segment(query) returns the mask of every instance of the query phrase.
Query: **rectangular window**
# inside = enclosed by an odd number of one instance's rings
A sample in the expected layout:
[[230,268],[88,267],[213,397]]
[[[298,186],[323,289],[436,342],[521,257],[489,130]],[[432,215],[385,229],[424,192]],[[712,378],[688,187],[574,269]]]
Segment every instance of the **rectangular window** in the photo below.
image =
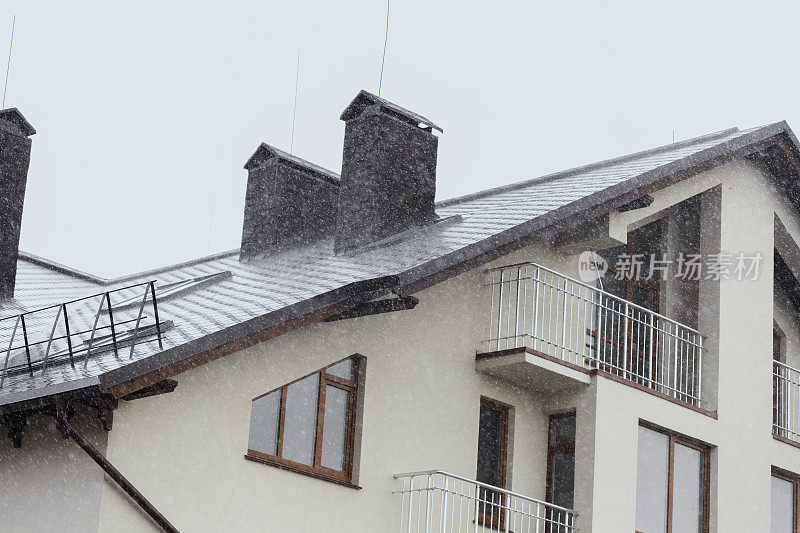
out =
[[787,418],[788,410],[783,400],[786,395],[787,384],[790,383],[787,367],[783,363],[782,343],[783,337],[780,331],[775,327],[773,327],[773,433],[782,437],[786,437],[786,431],[783,429],[788,427],[788,422]]
[[[656,313],[660,311],[661,272],[651,272],[651,261],[662,259],[665,225],[660,221],[655,221],[628,233],[627,244],[596,252],[609,265],[599,280],[599,287],[606,292]],[[595,339],[588,339],[599,360],[609,365],[598,365],[601,370],[629,377],[628,372],[641,376],[649,375],[650,355],[659,339],[651,339],[650,317],[646,313],[634,307],[624,307],[616,300],[603,295],[599,297],[599,315],[595,321],[600,327],[586,332]],[[638,380],[641,385],[645,380]]]
[[771,533],[798,533],[798,499],[800,495],[800,478],[796,475],[773,468],[771,483]]
[[336,481],[352,482],[353,442],[355,438],[355,415],[358,390],[358,367],[360,358],[352,356],[254,399],[251,408],[250,433],[246,457],[266,463]]
[[576,427],[576,417],[575,412],[551,415],[549,420],[547,479],[547,501],[561,507],[572,508],[574,504],[575,437]]
[[637,466],[636,531],[644,533],[676,533],[691,532],[704,533],[708,531],[709,465],[709,448],[690,439],[644,426],[639,426]]
[[662,221],[656,221],[628,233],[627,244],[596,252],[607,262],[608,268],[603,275],[601,282],[604,290],[618,297],[658,312],[659,308],[659,272],[650,272],[652,258],[661,259],[664,238]]
[[[570,509],[574,507],[575,448],[576,422],[576,415],[574,411],[569,413],[556,414],[549,416],[546,496],[546,500],[558,506]],[[548,518],[551,524],[566,524],[567,517],[558,511],[553,511]],[[548,531],[557,532],[559,527],[548,527]]]
[[[480,404],[477,471],[476,481],[501,488],[506,488],[506,466],[508,450],[508,423],[509,411],[507,407],[482,397]],[[479,502],[480,524],[493,527],[502,527],[503,519],[502,509],[504,504],[502,494],[497,491],[481,487],[479,491]]]

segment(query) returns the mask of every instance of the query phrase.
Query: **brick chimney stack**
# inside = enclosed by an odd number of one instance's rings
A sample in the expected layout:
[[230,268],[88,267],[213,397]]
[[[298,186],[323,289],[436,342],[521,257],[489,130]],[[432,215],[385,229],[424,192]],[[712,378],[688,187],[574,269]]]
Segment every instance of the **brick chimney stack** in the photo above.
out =
[[346,123],[344,139],[342,171],[335,245],[336,252],[346,251],[381,240],[411,228],[430,224],[438,218],[435,212],[436,171],[438,140],[432,130],[443,131],[426,118],[362,90],[339,117]]
[[263,142],[245,165],[248,175],[240,256],[240,260],[246,260],[256,255],[283,250],[296,246],[310,243],[332,234],[335,227],[338,201],[339,177],[335,173],[277,149]]
[[21,223],[32,142],[30,136],[37,132],[16,108],[0,110],[0,211],[2,218],[0,225],[0,300],[13,298],[17,266]]

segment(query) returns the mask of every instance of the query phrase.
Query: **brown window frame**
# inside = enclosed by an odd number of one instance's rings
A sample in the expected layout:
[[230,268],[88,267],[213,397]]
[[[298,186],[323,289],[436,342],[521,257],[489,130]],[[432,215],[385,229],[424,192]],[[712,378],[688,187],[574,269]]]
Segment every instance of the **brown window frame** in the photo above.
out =
[[[480,399],[480,406],[497,411],[501,413],[501,431],[500,470],[499,474],[500,482],[497,487],[507,490],[507,476],[509,441],[509,425],[510,407],[506,405],[482,396]],[[498,514],[493,517],[483,513],[478,513],[478,525],[488,527],[494,529],[503,529],[505,521],[504,495],[500,494],[498,500],[494,505],[499,508]]]
[[[783,336],[779,329],[774,326],[773,328],[773,433],[780,433],[781,430],[776,431],[775,427],[781,414],[780,407],[783,403],[783,387],[779,386],[779,380],[774,375],[780,372],[781,366],[774,364],[776,362],[783,363],[784,355],[782,346]],[[775,349],[777,345],[777,354]]]
[[639,426],[643,427],[662,434],[669,437],[668,467],[667,508],[667,533],[672,533],[674,469],[674,455],[675,443],[700,451],[703,455],[703,476],[702,499],[703,503],[702,526],[701,533],[709,533],[710,527],[709,515],[710,507],[710,454],[712,446],[698,440],[651,423],[640,421]]
[[[625,271],[619,269],[614,265],[607,263],[608,271],[613,272],[625,279],[625,293],[624,300],[633,303],[633,295],[636,287],[649,291],[653,296],[653,313],[659,313],[661,305],[661,293],[662,285],[660,280],[652,281],[638,277],[638,270]],[[628,360],[626,371],[633,371],[634,357],[647,360],[647,365],[652,364],[649,353],[642,353],[634,347],[632,340],[635,329],[632,316],[627,316],[626,320],[628,324],[627,332]],[[635,232],[640,228],[627,233],[626,240],[626,253],[632,262],[635,255]],[[649,223],[658,225],[659,243],[659,254],[666,237],[666,225],[662,218]],[[587,328],[587,334],[596,338],[598,343],[603,342],[610,342],[619,346],[619,341],[605,337],[600,332]],[[619,374],[620,371],[597,360],[598,367],[608,372]]]
[[[626,291],[625,300],[632,302],[634,287],[640,287],[654,294],[654,307],[653,312],[659,313],[661,285],[660,280],[655,282],[638,277],[638,271],[624,271],[620,270],[614,265],[608,264],[608,270],[620,275],[626,279]],[[626,248],[626,252],[629,258],[633,259],[635,255],[635,232],[638,230],[634,230],[627,233]],[[665,238],[665,229],[663,221],[660,219],[649,224],[658,224],[659,242],[659,248]]]
[[[571,411],[552,414],[548,417],[548,441],[546,479],[546,501],[552,504],[553,492],[552,494],[553,484],[553,460],[556,453],[575,453],[575,442],[565,444],[553,445],[550,438],[550,425],[553,419],[572,417],[576,418],[576,435],[577,433],[577,414],[575,409]],[[574,486],[573,488],[573,498],[574,496]]]
[[[572,452],[575,460],[576,447],[575,442],[557,445],[551,443],[551,438],[550,426],[553,419],[571,417],[575,418],[576,428],[576,433],[575,438],[577,438],[577,410],[566,411],[568,412],[555,413],[548,416],[548,444],[547,455],[546,478],[546,490],[545,501],[553,504],[553,461],[555,454]],[[547,512],[548,523],[545,528],[545,533],[555,533],[558,529],[557,517],[552,509],[548,507]],[[574,499],[574,478],[573,480],[573,501]]]
[[793,487],[793,533],[800,533],[800,475],[794,473],[777,467],[773,466],[771,470],[771,476],[792,483]]
[[[252,399],[252,402],[280,390],[281,395],[275,456],[248,448],[245,458],[321,479],[357,488],[352,482],[353,470],[354,443],[356,435],[356,413],[358,402],[359,388],[358,383],[364,358],[357,353],[334,362],[326,366],[258,396]],[[287,390],[289,386],[317,374],[320,374],[317,402],[316,422],[313,465],[307,465],[286,459],[282,457],[285,422]],[[344,471],[339,471],[321,465],[322,443],[324,428],[324,410],[327,385],[345,390],[349,392]],[[349,380],[327,373],[325,370],[349,359],[353,359],[355,380]]]

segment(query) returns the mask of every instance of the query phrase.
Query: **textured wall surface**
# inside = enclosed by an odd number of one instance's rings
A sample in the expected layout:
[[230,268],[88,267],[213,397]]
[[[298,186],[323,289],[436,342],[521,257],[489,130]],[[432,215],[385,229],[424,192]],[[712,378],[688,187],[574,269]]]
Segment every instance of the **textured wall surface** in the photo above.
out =
[[0,192],[0,251],[0,299],[13,296],[16,273],[16,266],[24,200],[31,149],[31,140],[12,123],[0,119]]
[[434,207],[438,138],[429,131],[380,111],[379,106],[370,106],[360,116],[346,122],[343,158],[341,191],[337,229],[336,250],[343,250],[382,239],[414,226],[428,223],[436,218]]

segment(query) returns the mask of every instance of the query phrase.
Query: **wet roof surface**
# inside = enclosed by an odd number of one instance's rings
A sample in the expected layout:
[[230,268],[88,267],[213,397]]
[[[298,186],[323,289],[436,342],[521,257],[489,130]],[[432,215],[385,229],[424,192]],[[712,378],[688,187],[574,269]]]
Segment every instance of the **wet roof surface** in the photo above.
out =
[[[9,374],[0,393],[0,405],[74,389],[100,384],[103,376],[129,366],[141,373],[158,368],[164,362],[156,357],[160,352],[196,344],[195,352],[210,348],[224,339],[231,340],[235,327],[259,317],[282,312],[293,305],[356,282],[392,275],[403,276],[429,266],[437,268],[444,260],[472,252],[478,246],[492,246],[500,235],[549,213],[650,172],[684,161],[689,164],[695,156],[717,157],[787,127],[782,124],[742,131],[733,129],[656,149],[439,203],[437,207],[438,216],[452,219],[408,232],[380,246],[371,246],[336,256],[333,251],[333,238],[302,248],[240,262],[235,251],[117,280],[104,280],[22,253],[18,265],[15,300],[3,306],[3,316],[16,314],[20,308],[30,310],[144,281],[155,280],[157,287],[220,273],[230,273],[198,285],[158,299],[160,319],[174,325],[163,334],[164,350],[151,340],[137,345],[132,359],[128,357],[129,348],[119,357],[109,350],[92,354],[86,370],[80,360],[74,369],[66,360],[54,361],[43,374],[39,369],[32,378],[26,371]],[[90,330],[97,311],[97,299],[71,312],[70,320]],[[0,344],[0,369],[6,348]],[[228,333],[211,341],[208,335]],[[130,313],[139,309],[133,304]]]

